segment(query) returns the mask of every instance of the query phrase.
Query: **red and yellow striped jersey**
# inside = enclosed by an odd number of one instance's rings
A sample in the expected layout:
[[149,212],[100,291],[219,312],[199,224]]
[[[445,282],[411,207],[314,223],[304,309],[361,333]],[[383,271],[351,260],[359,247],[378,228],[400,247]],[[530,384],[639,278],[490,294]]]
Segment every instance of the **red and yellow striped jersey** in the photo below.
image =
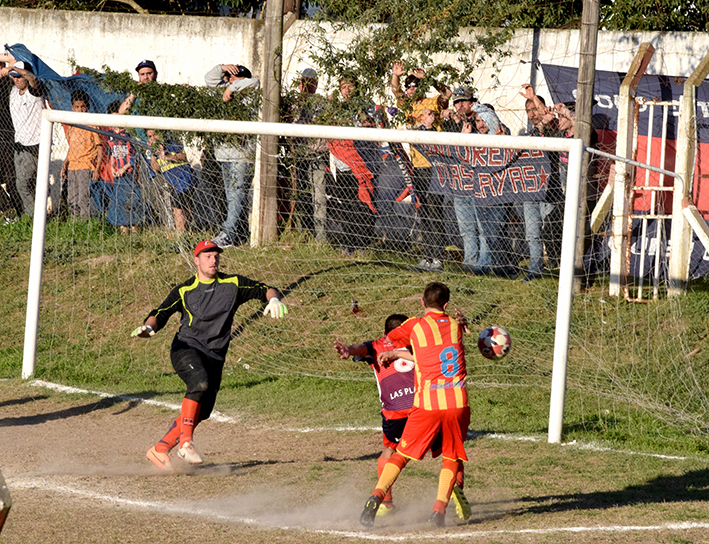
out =
[[441,410],[468,407],[468,400],[465,379],[467,375],[461,329],[455,320],[442,311],[429,311],[423,318],[410,318],[399,327],[388,334],[388,339],[397,347],[411,345],[416,361],[416,373],[414,406],[427,410]]

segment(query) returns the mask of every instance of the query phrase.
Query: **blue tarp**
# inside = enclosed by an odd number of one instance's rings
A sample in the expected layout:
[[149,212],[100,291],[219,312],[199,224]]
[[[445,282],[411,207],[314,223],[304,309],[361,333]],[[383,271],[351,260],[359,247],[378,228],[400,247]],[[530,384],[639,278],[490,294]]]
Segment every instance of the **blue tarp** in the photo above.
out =
[[116,100],[122,101],[126,95],[120,93],[106,92],[92,76],[80,75],[65,77],[58,74],[22,44],[5,45],[5,49],[13,55],[17,60],[29,63],[34,73],[47,89],[47,97],[51,108],[59,110],[71,110],[70,93],[76,89],[81,89],[87,92],[90,99],[89,112],[96,113],[106,113],[107,105]]

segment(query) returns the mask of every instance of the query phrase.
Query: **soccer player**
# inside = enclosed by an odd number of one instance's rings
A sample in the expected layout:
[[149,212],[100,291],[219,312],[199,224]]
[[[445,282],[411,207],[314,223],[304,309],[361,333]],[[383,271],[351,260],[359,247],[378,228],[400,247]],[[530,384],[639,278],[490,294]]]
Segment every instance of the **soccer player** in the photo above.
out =
[[255,299],[267,304],[263,314],[282,319],[288,312],[287,307],[280,300],[281,294],[274,288],[240,275],[228,275],[219,271],[219,262],[222,249],[211,241],[206,240],[197,244],[194,250],[194,263],[198,271],[193,277],[174,288],[160,306],[150,312],[143,325],[134,330],[131,336],[149,338],[166,325],[171,315],[179,311],[181,315],[181,325],[174,338],[171,349],[171,362],[177,374],[186,384],[187,390],[182,403],[180,416],[173,422],[166,435],[146,453],[146,458],[162,469],[171,469],[170,451],[179,444],[177,456],[190,464],[201,464],[202,460],[193,443],[193,432],[198,423],[209,418],[219,390],[226,353],[231,339],[231,330],[234,314],[242,303]]
[[[383,441],[383,449],[378,460],[378,476],[381,477],[382,471],[388,460],[396,450],[409,414],[413,406],[414,388],[414,361],[396,358],[381,365],[376,361],[380,353],[396,350],[395,346],[385,337],[409,318],[401,314],[391,314],[385,321],[384,337],[348,346],[337,338],[334,343],[334,347],[341,359],[347,359],[351,356],[356,360],[363,360],[369,364],[374,371],[377,381],[381,406]],[[382,501],[382,507],[377,511],[378,516],[388,515],[394,507],[390,487]]]
[[[415,370],[415,391],[414,404],[397,449],[385,466],[374,491],[367,501],[359,521],[365,526],[371,526],[387,491],[393,484],[410,459],[420,460],[431,447],[438,434],[442,434],[442,468],[440,473],[437,498],[429,521],[439,527],[445,525],[445,511],[451,496],[457,476],[463,469],[463,461],[467,461],[464,442],[470,420],[470,416],[465,379],[466,370],[462,337],[463,328],[445,312],[450,296],[449,288],[442,283],[434,282],[426,286],[422,299],[424,318],[411,318],[388,334],[388,339],[397,347],[411,345],[416,363]],[[389,354],[382,354],[379,361],[387,359]]]

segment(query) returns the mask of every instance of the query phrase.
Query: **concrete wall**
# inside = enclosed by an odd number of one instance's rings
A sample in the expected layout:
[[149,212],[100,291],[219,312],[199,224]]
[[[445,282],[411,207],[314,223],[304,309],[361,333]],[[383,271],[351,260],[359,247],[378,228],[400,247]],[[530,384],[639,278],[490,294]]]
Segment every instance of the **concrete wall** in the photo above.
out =
[[257,75],[261,70],[261,51],[263,22],[248,19],[169,16],[0,8],[0,16],[3,21],[3,44],[22,43],[41,58],[59,74],[67,76],[72,74],[69,58],[74,58],[77,64],[100,70],[104,64],[117,71],[128,70],[134,74],[135,67],[142,59],[152,59],[159,70],[159,81],[178,84],[204,85],[204,74],[217,63],[238,63],[247,66]]

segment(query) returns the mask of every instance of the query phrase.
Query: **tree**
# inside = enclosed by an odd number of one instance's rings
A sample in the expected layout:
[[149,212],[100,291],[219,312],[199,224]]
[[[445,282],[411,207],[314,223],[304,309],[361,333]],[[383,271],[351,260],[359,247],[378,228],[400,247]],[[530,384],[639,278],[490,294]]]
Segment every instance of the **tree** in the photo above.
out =
[[[402,60],[408,70],[421,67],[427,75],[419,89],[423,93],[434,81],[453,87],[464,83],[472,86],[474,70],[490,59],[494,61],[506,55],[501,47],[511,35],[511,29],[500,15],[501,11],[476,0],[376,0],[372,3],[366,3],[362,0],[318,0],[322,9],[316,17],[324,22],[334,17],[338,19],[333,25],[335,30],[347,30],[355,35],[346,48],[338,48],[331,43],[329,26],[321,26],[314,30],[321,34],[311,55],[322,72],[335,79],[347,74],[355,77],[360,85],[366,88],[369,95],[384,97],[388,86],[393,61]],[[473,26],[481,20],[490,21],[487,29],[473,36],[473,40],[467,39],[465,28]],[[445,55],[462,68],[456,68],[450,63],[440,63],[440,55]]]
[[[454,13],[461,14],[460,26],[477,26],[481,27],[508,26],[515,28],[580,28],[583,0],[573,0],[564,2],[543,0],[509,0],[503,3],[480,0],[469,0],[460,2],[443,3],[438,10],[439,3],[431,5],[429,10],[420,11],[411,16],[422,19],[436,17],[436,11],[445,12],[452,7],[447,4],[457,4],[452,9]],[[631,31],[709,31],[709,1],[705,0],[601,0],[600,27],[606,30]],[[371,12],[379,19],[370,18],[369,22],[385,22],[387,18],[387,0],[375,4],[361,0],[312,0],[313,5],[318,6],[331,17],[353,21],[360,13]],[[402,2],[402,7],[410,6],[410,2]],[[421,5],[415,5],[414,9],[421,9]]]

